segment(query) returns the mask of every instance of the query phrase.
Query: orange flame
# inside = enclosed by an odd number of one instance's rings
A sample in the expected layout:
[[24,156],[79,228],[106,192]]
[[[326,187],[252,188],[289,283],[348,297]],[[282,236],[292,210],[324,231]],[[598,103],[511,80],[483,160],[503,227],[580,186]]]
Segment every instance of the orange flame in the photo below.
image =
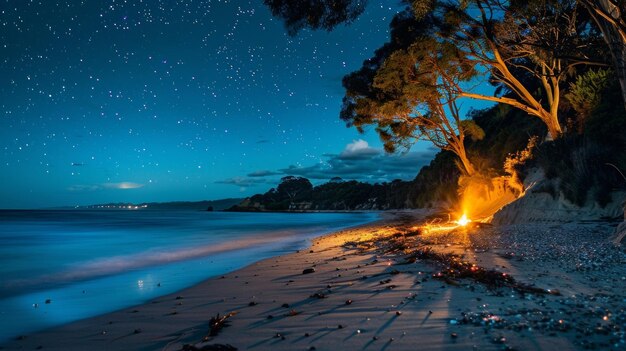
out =
[[466,217],[468,216],[465,214],[463,214],[461,218],[457,221],[456,222],[457,224],[461,226],[465,226],[472,221]]

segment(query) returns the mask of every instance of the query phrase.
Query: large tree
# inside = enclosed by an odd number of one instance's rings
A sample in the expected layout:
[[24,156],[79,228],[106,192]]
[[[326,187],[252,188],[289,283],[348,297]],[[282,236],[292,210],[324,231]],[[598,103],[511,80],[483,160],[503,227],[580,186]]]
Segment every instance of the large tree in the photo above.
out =
[[[473,86],[455,85],[459,96],[502,103],[518,108],[539,119],[546,125],[550,138],[558,138],[562,133],[559,117],[559,107],[561,95],[561,85],[567,74],[572,72],[574,66],[581,64],[596,64],[586,52],[593,42],[585,21],[578,16],[575,0],[544,0],[510,1],[490,0],[452,1],[433,2],[429,11],[441,18],[442,25],[436,34],[439,41],[453,45],[459,49],[458,56],[453,58],[463,64],[475,67],[475,81],[489,77],[491,83],[499,87],[495,96],[478,92]],[[443,74],[453,85],[459,78]]]
[[[424,42],[424,37],[437,40],[443,45],[452,44],[459,49],[455,56],[441,57],[473,68],[473,85],[456,83],[468,80],[440,72],[439,77],[445,80],[456,96],[498,102],[518,108],[539,119],[545,124],[550,138],[558,138],[562,133],[559,117],[559,108],[563,78],[578,64],[594,62],[582,49],[589,44],[583,40],[590,31],[578,14],[575,0],[441,0],[405,0],[415,18],[413,22],[403,13],[395,17],[392,29],[400,24],[412,30],[398,31],[389,44],[382,48],[373,59],[365,62],[360,79],[353,74],[348,78],[354,82],[358,79],[361,85],[371,83],[376,70],[393,51],[406,49],[410,45]],[[280,7],[270,5],[274,13],[283,18],[293,34],[304,26],[330,29],[337,25],[337,21],[328,21],[333,25],[323,26],[317,24],[324,19],[348,18],[352,20],[362,9],[365,1],[347,0],[335,2],[338,9],[337,17],[328,16],[328,12],[321,11],[322,16],[316,15],[305,21],[307,7],[316,6],[327,10],[331,9],[326,0],[310,0],[303,3],[294,2],[289,11],[278,11]],[[476,88],[482,80],[498,86],[497,95],[486,94]],[[355,96],[359,94],[346,87],[348,95]],[[428,31],[419,26],[431,26]],[[356,7],[359,11],[348,11]]]
[[[484,133],[472,120],[463,120],[460,113],[455,88],[446,80],[441,78],[441,71],[459,77],[471,77],[473,68],[459,64],[452,60],[440,60],[440,56],[455,56],[456,48],[449,46],[444,48],[435,40],[423,37],[418,45],[415,41],[405,49],[396,48],[384,61],[375,59],[368,62],[368,68],[375,68],[373,72],[366,69],[346,77],[343,84],[348,88],[341,117],[361,130],[366,125],[375,124],[387,151],[392,152],[399,146],[408,148],[418,139],[427,140],[440,149],[450,151],[458,157],[460,169],[467,175],[473,175],[476,171],[466,152],[465,139],[469,137],[475,140],[482,139]],[[393,31],[394,35],[408,29],[415,34],[419,33],[424,34],[433,27],[421,24],[421,30],[416,32],[412,26],[399,26]],[[383,50],[377,53],[384,56],[389,51]],[[443,61],[446,65],[440,66]]]

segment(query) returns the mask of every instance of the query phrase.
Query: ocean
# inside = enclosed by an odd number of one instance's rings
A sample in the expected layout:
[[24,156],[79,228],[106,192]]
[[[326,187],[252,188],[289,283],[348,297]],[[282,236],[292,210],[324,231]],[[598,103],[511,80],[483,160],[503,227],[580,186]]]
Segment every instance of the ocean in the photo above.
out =
[[130,210],[38,210],[34,211],[0,211],[0,342],[35,331],[147,302],[156,297],[172,293],[211,277],[221,275],[260,260],[305,248],[312,237],[376,220],[379,216],[375,213],[247,213],[184,211]]

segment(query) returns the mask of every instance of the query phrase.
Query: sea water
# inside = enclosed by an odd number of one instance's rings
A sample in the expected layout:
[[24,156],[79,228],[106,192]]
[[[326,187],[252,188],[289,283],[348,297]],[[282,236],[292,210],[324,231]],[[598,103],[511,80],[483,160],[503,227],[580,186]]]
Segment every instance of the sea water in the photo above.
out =
[[312,237],[378,219],[376,213],[244,213],[185,211],[127,210],[56,210],[52,211],[0,211],[0,342],[31,332],[139,304],[190,286],[210,277],[227,273],[259,260],[304,248]]

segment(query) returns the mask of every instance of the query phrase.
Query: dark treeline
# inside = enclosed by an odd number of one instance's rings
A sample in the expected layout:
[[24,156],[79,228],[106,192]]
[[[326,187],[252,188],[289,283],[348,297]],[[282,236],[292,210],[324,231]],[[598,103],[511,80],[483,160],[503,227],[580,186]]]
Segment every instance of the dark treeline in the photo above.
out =
[[326,210],[342,211],[347,210],[382,210],[394,208],[406,208],[406,193],[411,185],[411,182],[396,180],[389,183],[373,184],[355,181],[345,181],[339,178],[335,178],[328,182],[314,187],[308,179],[302,177],[288,176],[282,178],[278,186],[263,194],[258,194],[248,198],[238,205],[232,207],[230,211],[293,211]]

